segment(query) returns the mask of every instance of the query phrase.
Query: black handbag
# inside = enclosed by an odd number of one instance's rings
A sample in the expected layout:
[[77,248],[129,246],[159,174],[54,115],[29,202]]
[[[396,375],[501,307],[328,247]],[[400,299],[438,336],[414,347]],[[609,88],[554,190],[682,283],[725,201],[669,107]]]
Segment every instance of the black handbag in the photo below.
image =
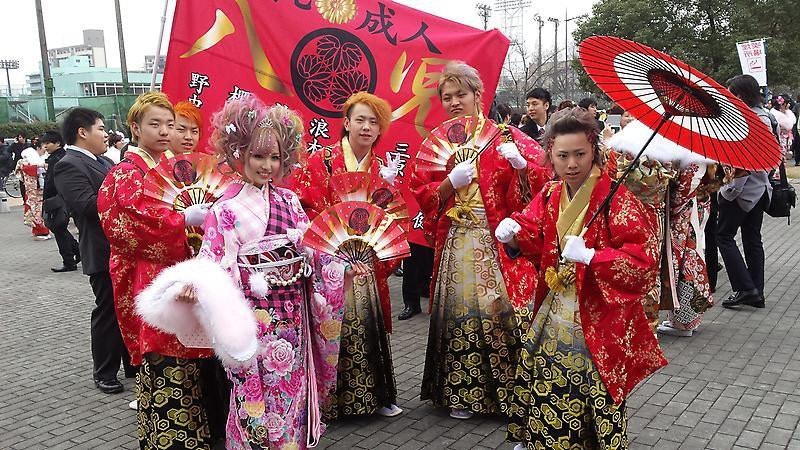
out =
[[69,221],[69,211],[68,213],[64,200],[59,195],[43,200],[42,215],[43,221],[46,227],[52,230],[56,229],[67,228]]
[[791,209],[796,205],[796,195],[795,188],[789,184],[787,179],[785,166],[783,162],[779,167],[779,179],[775,181],[774,177],[770,177],[770,182],[772,186],[772,196],[768,207],[765,212],[772,217],[787,217],[787,224],[790,224],[790,217]]

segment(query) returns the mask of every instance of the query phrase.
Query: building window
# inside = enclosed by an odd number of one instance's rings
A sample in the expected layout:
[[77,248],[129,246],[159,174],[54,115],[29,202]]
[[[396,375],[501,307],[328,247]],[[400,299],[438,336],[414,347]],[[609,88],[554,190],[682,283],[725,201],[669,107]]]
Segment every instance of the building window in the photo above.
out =
[[[88,83],[83,85],[83,91],[85,96],[106,96],[119,95],[123,94],[123,88],[122,83]],[[129,83],[129,91],[133,94],[141,94],[149,91],[150,87],[149,83]],[[161,85],[157,84],[155,89],[160,90],[161,89]]]

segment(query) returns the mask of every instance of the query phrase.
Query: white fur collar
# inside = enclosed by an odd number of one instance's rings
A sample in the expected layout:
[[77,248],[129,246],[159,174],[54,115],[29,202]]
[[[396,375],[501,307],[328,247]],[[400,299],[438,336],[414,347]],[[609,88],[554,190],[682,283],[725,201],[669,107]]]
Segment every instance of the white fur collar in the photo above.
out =
[[[648,146],[643,155],[652,160],[656,160],[663,163],[672,162],[677,164],[680,168],[684,168],[694,163],[699,164],[715,164],[715,161],[706,158],[683,147],[657,133]],[[638,153],[653,133],[651,129],[639,121],[633,121],[609,140],[608,144],[612,149],[630,154],[634,156]]]

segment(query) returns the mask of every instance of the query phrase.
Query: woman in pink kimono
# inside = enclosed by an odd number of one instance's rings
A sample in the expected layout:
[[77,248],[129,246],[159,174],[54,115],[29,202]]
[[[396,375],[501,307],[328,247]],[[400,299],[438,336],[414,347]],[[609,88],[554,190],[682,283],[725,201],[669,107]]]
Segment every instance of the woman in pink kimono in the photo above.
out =
[[301,449],[315,445],[325,427],[320,421],[319,407],[335,385],[336,363],[343,299],[344,266],[330,259],[319,259],[315,265],[312,252],[300,245],[302,235],[309,223],[295,193],[277,186],[297,161],[297,153],[302,145],[302,121],[298,115],[284,106],[265,107],[254,97],[228,102],[212,119],[214,130],[212,142],[233,169],[242,175],[243,183],[234,183],[213,206],[206,219],[204,240],[199,256],[218,262],[241,288],[257,319],[259,347],[253,362],[243,367],[227,369],[232,387],[227,429],[227,449]]

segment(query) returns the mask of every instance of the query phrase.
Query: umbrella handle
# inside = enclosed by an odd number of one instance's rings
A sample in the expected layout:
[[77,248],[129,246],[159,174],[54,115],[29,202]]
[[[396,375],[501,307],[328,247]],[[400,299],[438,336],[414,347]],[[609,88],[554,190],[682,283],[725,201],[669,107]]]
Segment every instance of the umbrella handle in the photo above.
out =
[[610,191],[599,208],[594,213],[584,227],[584,230],[581,235],[583,235],[589,227],[604,209],[608,207],[615,193],[623,183],[628,175],[632,170],[648,146],[658,133],[660,129],[672,116],[670,113],[664,113],[661,120],[641,149],[623,173],[613,184]]

